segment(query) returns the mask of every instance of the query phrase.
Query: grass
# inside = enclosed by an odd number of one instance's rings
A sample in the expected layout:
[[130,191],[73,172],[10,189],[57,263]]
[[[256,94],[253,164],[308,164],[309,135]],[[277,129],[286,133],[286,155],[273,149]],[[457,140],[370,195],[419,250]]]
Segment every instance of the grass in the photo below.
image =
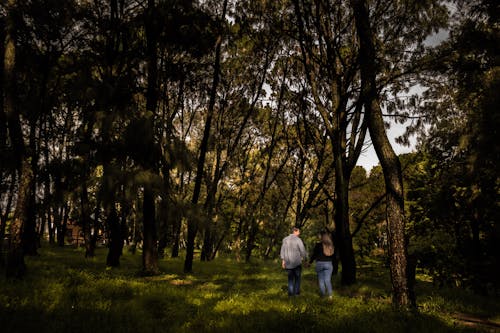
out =
[[183,259],[160,260],[161,275],[153,277],[140,277],[141,256],[125,253],[121,260],[121,268],[105,269],[106,249],[100,249],[95,259],[84,259],[82,250],[71,248],[55,248],[47,246],[40,250],[40,256],[26,258],[29,271],[25,279],[20,281],[8,281],[0,276],[0,327],[3,332],[215,332],[450,332],[494,332],[499,327],[476,324],[472,326],[456,318],[455,314],[460,313],[496,321],[500,318],[500,305],[496,299],[480,297],[460,290],[437,290],[422,276],[417,283],[419,311],[414,313],[401,313],[391,308],[390,283],[387,270],[376,260],[362,262],[358,269],[358,284],[340,288],[338,275],[334,279],[334,300],[330,302],[319,297],[314,268],[303,270],[302,295],[291,299],[286,295],[286,275],[275,261],[261,261],[251,264],[238,263],[228,259],[217,259],[211,262],[194,262],[195,273],[187,275],[182,272]]

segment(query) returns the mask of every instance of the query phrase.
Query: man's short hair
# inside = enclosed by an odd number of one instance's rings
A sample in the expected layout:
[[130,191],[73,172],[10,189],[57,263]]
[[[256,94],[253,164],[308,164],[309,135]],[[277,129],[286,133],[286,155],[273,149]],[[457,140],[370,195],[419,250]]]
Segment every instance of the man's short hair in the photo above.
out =
[[292,232],[296,232],[299,231],[300,233],[300,228],[296,226],[295,225],[292,229]]

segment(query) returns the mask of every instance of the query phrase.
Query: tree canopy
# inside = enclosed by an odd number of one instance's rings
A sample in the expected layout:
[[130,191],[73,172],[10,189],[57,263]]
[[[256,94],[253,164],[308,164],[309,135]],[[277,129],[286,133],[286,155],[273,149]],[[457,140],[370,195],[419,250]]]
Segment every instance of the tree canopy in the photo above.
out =
[[[0,115],[0,240],[6,254],[2,263],[8,276],[22,277],[25,270],[24,256],[35,255],[44,241],[61,246],[71,243],[85,247],[85,257],[93,257],[96,246],[108,246],[107,266],[118,267],[123,250],[142,251],[143,275],[159,274],[158,261],[165,256],[185,256],[184,271],[195,272],[197,258],[207,261],[228,253],[237,261],[251,261],[253,257],[276,258],[282,240],[293,225],[303,228],[304,241],[311,246],[317,231],[326,230],[332,234],[341,265],[341,283],[348,285],[356,281],[356,259],[363,256],[386,255],[390,268],[395,305],[406,308],[412,300],[412,277],[416,267],[425,270],[438,282],[473,288],[485,294],[498,290],[499,199],[498,146],[499,35],[498,6],[495,1],[378,1],[294,0],[272,1],[102,0],[96,1],[10,0],[0,5],[0,86],[1,92]],[[397,157],[386,136],[391,124],[402,123],[409,127],[401,142],[416,134],[418,144],[412,154]],[[382,164],[369,171],[357,165],[359,156],[372,143]],[[445,31],[449,37],[437,45],[428,42],[436,33]]]

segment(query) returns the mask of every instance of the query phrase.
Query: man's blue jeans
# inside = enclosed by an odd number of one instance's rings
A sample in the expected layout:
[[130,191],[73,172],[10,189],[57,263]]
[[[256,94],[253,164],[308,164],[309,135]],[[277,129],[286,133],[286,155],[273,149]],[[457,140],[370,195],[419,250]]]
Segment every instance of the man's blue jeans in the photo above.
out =
[[296,267],[291,269],[286,269],[286,270],[288,274],[288,295],[291,296],[299,295],[300,293],[301,274],[302,266],[300,265]]
[[315,269],[317,273],[318,277],[318,281],[321,295],[326,296],[332,296],[332,285],[331,281],[333,266],[331,261],[317,261]]

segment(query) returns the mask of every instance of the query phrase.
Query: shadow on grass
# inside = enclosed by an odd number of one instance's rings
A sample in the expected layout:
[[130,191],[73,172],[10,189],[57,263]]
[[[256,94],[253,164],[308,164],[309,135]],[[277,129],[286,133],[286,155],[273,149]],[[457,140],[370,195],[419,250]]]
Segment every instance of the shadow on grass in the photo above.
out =
[[[387,271],[376,265],[361,267],[359,283],[348,287],[339,287],[339,275],[334,278],[334,300],[331,304],[317,296],[318,288],[314,269],[305,269],[303,275],[303,294],[300,298],[290,299],[286,296],[286,273],[273,263],[257,265],[246,265],[222,260],[208,263],[196,263],[195,274],[183,274],[182,269],[182,259],[168,259],[160,262],[161,270],[168,273],[153,277],[141,277],[136,274],[140,267],[140,256],[123,256],[123,267],[106,271],[103,258],[87,260],[74,251],[49,249],[47,255],[30,260],[30,273],[25,281],[0,285],[0,332],[197,332],[347,332],[476,332],[472,328],[455,327],[450,318],[439,314],[449,305],[443,295],[438,303],[435,298],[426,303],[436,308],[414,314],[400,313],[392,310],[390,306],[390,282]],[[466,297],[456,296],[456,302],[466,302]],[[431,293],[436,292],[428,285],[421,285]],[[435,297],[424,293],[418,297]],[[452,309],[460,308],[453,304]]]
[[14,311],[0,305],[0,326],[2,332],[34,332],[38,333],[59,332],[83,333],[96,332],[179,332],[189,318],[193,318],[198,311],[197,307],[191,304],[185,303],[180,299],[156,296],[147,296],[133,302],[129,302],[115,306],[111,303],[107,309],[85,308],[69,305],[49,310],[29,306],[17,307]]
[[[282,310],[275,309],[265,310],[253,310],[243,314],[220,311],[210,311],[210,306],[215,302],[209,302],[198,307],[175,299],[154,297],[144,299],[136,304],[103,310],[72,308],[60,308],[50,313],[42,310],[27,306],[14,312],[0,306],[0,323],[3,332],[83,332],[237,332],[241,333],[248,332],[370,332],[374,333],[381,332],[475,332],[466,328],[450,327],[435,317],[423,315],[402,314],[391,311],[361,311],[347,315],[337,313],[335,309],[321,308],[306,309],[300,301]],[[324,311],[332,311],[327,317],[322,316]]]
[[390,311],[359,312],[348,316],[337,315],[334,310],[329,317],[320,319],[313,313],[305,311],[299,306],[291,308],[285,312],[277,310],[262,310],[252,311],[247,314],[235,314],[229,315],[219,314],[218,320],[200,320],[192,322],[188,327],[194,331],[201,332],[316,332],[368,332],[372,333],[399,332],[411,333],[424,332],[475,332],[466,328],[451,327],[435,317],[423,315],[404,315]]

